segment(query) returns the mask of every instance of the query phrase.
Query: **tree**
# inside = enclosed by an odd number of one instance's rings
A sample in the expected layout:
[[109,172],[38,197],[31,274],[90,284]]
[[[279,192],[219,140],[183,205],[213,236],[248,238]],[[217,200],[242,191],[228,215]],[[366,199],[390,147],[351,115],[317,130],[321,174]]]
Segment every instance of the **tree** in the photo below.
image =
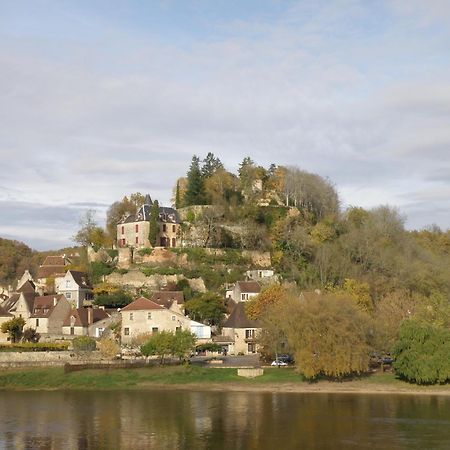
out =
[[185,358],[194,352],[196,343],[196,336],[188,330],[179,330],[175,333],[173,341],[172,354],[177,357],[181,360]]
[[254,297],[246,303],[246,312],[249,318],[255,320],[259,319],[264,315],[265,311],[273,305],[279,304],[281,302],[286,300],[288,295],[288,290],[284,286],[277,284],[273,284],[266,287],[255,297]]
[[105,293],[96,295],[94,300],[94,304],[100,306],[111,308],[122,308],[131,303],[133,300],[132,296],[124,290],[119,289],[109,293],[109,294]]
[[368,283],[363,282],[353,279],[345,278],[343,285],[335,288],[332,288],[331,291],[338,296],[342,296],[353,299],[359,307],[363,310],[370,313],[373,309],[373,304],[372,299],[370,295],[370,287]]
[[40,337],[41,337],[39,333],[37,333],[36,329],[32,328],[27,328],[23,330],[22,341],[27,342],[35,343],[39,342]]
[[204,186],[204,182],[200,167],[200,161],[198,157],[194,155],[192,159],[191,165],[187,175],[187,188],[185,196],[185,206],[196,205],[200,205],[204,204],[205,197]]
[[12,343],[16,343],[21,339],[23,332],[23,328],[25,324],[25,320],[21,317],[16,317],[6,322],[1,325],[1,331],[6,334],[8,334]]
[[104,246],[106,241],[106,235],[103,229],[96,224],[95,217],[95,210],[88,210],[83,217],[79,221],[80,228],[73,238],[73,240],[83,246],[87,246],[92,245],[96,249]]
[[208,152],[207,156],[204,158],[203,163],[201,170],[202,175],[204,179],[208,178],[214,175],[217,171],[221,169],[223,170],[225,168],[219,158],[216,158],[214,154],[210,152]]
[[442,326],[422,322],[413,319],[404,321],[401,327],[399,339],[395,345],[393,351],[393,355],[395,359],[394,366],[396,373],[406,380],[419,384],[426,384],[445,383],[450,381],[450,330]]
[[148,356],[157,355],[160,359],[160,365],[164,364],[165,358],[173,353],[174,343],[174,334],[169,331],[161,331],[161,332],[153,334],[145,344],[140,347],[141,352],[144,356]]
[[153,204],[152,205],[150,213],[149,230],[149,239],[150,243],[154,248],[157,244],[157,240],[159,231],[159,222],[158,224],[159,217],[159,204],[157,200],[154,200]]
[[115,242],[117,237],[117,225],[120,220],[125,217],[136,213],[139,207],[143,205],[145,201],[145,197],[141,193],[137,192],[130,195],[130,199],[125,195],[122,200],[114,202],[107,210],[106,221],[106,229],[111,241],[111,242]]
[[300,371],[308,378],[313,379],[321,375],[339,378],[354,373],[360,373],[368,370],[370,348],[370,323],[369,316],[360,310],[353,300],[349,298],[341,298],[331,295],[321,295],[299,299],[292,299],[278,306],[274,312],[283,316],[282,329],[294,354]]
[[208,292],[197,296],[185,303],[185,308],[187,313],[191,319],[201,322],[204,322],[210,325],[220,325],[226,311],[223,299],[219,295],[212,292]]

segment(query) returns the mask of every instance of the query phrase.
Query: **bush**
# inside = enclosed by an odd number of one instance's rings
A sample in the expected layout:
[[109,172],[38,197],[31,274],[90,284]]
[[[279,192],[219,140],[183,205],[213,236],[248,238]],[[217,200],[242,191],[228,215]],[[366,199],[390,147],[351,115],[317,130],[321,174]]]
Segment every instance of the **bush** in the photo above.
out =
[[153,251],[153,248],[145,248],[138,250],[138,252],[137,252],[140,256],[151,255]]
[[115,359],[120,352],[120,347],[116,340],[111,338],[106,337],[102,337],[99,341],[98,343],[98,347],[102,356],[108,359]]
[[96,342],[94,338],[86,336],[81,336],[76,338],[72,340],[73,348],[76,351],[92,351],[96,349]]
[[197,346],[196,349],[197,352],[203,352],[207,351],[214,352],[219,352],[222,350],[222,346],[219,344],[213,343],[212,342],[203,344]]
[[115,273],[116,272],[120,274],[123,275],[129,272],[127,271],[129,270],[122,268],[117,268],[119,269],[115,269]]
[[92,262],[90,265],[90,272],[91,278],[93,283],[96,284],[102,281],[103,276],[109,275],[114,271],[114,267],[113,267],[108,264],[101,262]]
[[39,343],[25,342],[27,343],[22,343],[6,345],[0,345],[0,352],[14,352],[18,351],[23,352],[60,351],[64,351],[68,350],[69,343]]
[[100,294],[96,296],[94,300],[94,304],[111,308],[121,308],[127,305],[133,301],[132,296],[126,292],[122,290],[118,290],[109,294]]
[[418,384],[428,384],[445,383],[450,381],[450,330],[445,327],[421,322],[414,320],[407,320],[401,326],[399,338],[393,349],[393,355],[395,359],[394,368],[397,374],[402,378]]

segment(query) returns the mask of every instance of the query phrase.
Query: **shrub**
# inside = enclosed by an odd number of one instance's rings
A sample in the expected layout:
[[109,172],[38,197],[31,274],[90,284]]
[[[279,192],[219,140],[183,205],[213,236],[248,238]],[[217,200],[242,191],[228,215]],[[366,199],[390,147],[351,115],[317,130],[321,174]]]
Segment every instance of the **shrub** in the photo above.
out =
[[99,341],[98,343],[98,347],[100,352],[102,356],[108,359],[115,359],[120,352],[120,347],[116,340],[111,338],[106,337],[102,337]]
[[138,250],[138,252],[137,252],[140,256],[151,255],[153,251],[153,248],[145,248]]
[[23,333],[22,340],[25,342],[37,343],[38,342],[40,338],[40,334],[36,332],[36,329],[32,328],[28,328],[23,331]]
[[115,273],[116,272],[120,274],[123,275],[129,272],[127,271],[129,270],[122,268],[117,268],[119,269],[115,269]]
[[196,351],[201,352],[209,351],[212,352],[219,352],[222,350],[222,346],[220,344],[209,342],[211,343],[206,343],[196,346]]
[[72,340],[73,347],[75,351],[92,351],[96,349],[96,342],[94,338],[86,336],[81,336],[76,338]]
[[393,355],[395,359],[394,366],[395,371],[400,377],[412,382],[419,384],[429,384],[444,383],[450,381],[450,330],[445,327],[421,322],[414,320],[407,320],[402,325],[400,331],[399,339],[394,346]]
[[121,308],[127,305],[133,301],[132,296],[126,292],[122,290],[118,290],[109,294],[101,294],[96,296],[94,300],[94,304],[111,308]]
[[114,267],[113,267],[108,264],[101,262],[92,262],[90,265],[90,273],[92,281],[95,284],[101,282],[103,277],[110,274],[114,271]]
[[0,352],[15,352],[17,351],[26,352],[55,351],[64,351],[68,350],[69,343],[38,343],[25,342],[21,343],[6,345],[0,345]]

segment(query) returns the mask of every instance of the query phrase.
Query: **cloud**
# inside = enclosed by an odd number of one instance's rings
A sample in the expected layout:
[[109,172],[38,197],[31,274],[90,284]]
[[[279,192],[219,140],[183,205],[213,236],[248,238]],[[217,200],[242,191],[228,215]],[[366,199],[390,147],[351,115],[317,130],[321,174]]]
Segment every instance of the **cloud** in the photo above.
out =
[[[26,17],[11,3],[4,9],[0,42],[0,163],[3,171],[0,186],[0,207],[17,208],[14,216],[5,215],[0,222],[0,234],[15,235],[31,243],[27,228],[51,242],[54,223],[59,223],[53,247],[72,235],[83,207],[98,204],[100,214],[114,201],[133,191],[147,192],[167,205],[176,179],[186,173],[192,154],[216,153],[232,171],[247,154],[261,164],[294,164],[334,180],[345,204],[359,204],[370,207],[380,203],[397,204],[404,212],[414,211],[408,226],[420,226],[438,220],[442,227],[450,226],[450,214],[440,213],[448,203],[437,194],[443,180],[435,175],[450,162],[448,121],[450,112],[448,43],[450,35],[442,2],[433,2],[424,17],[422,2],[397,1],[372,4],[363,1],[345,0],[331,2],[261,3],[254,9],[219,12],[217,8],[183,7],[184,21],[182,35],[173,27],[181,12],[169,2],[164,8],[140,9],[136,3],[121,8],[122,19],[115,11],[102,10],[95,2],[61,6],[52,1],[45,15],[36,6],[34,15]],[[412,208],[410,198],[420,191],[435,194],[436,220],[431,210],[418,203]],[[26,224],[22,215],[31,208],[34,225]],[[163,21],[150,30],[145,21]]]

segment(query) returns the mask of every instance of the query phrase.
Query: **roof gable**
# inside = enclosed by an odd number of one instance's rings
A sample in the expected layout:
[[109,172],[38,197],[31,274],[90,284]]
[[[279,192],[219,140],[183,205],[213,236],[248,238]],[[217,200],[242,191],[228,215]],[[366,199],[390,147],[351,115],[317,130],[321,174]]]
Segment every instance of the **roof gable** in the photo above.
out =
[[149,310],[153,310],[157,309],[162,310],[167,309],[162,306],[156,303],[155,302],[144,297],[140,297],[122,309],[121,311],[128,311]]
[[261,288],[258,282],[254,281],[238,281],[236,284],[239,288],[241,292],[252,293],[260,293]]
[[156,303],[165,307],[169,309],[175,301],[179,304],[184,304],[184,295],[182,291],[158,291],[153,294],[151,300]]
[[226,321],[223,326],[225,328],[261,328],[259,321],[249,319],[245,311],[245,303],[239,301],[234,308],[229,317]]

